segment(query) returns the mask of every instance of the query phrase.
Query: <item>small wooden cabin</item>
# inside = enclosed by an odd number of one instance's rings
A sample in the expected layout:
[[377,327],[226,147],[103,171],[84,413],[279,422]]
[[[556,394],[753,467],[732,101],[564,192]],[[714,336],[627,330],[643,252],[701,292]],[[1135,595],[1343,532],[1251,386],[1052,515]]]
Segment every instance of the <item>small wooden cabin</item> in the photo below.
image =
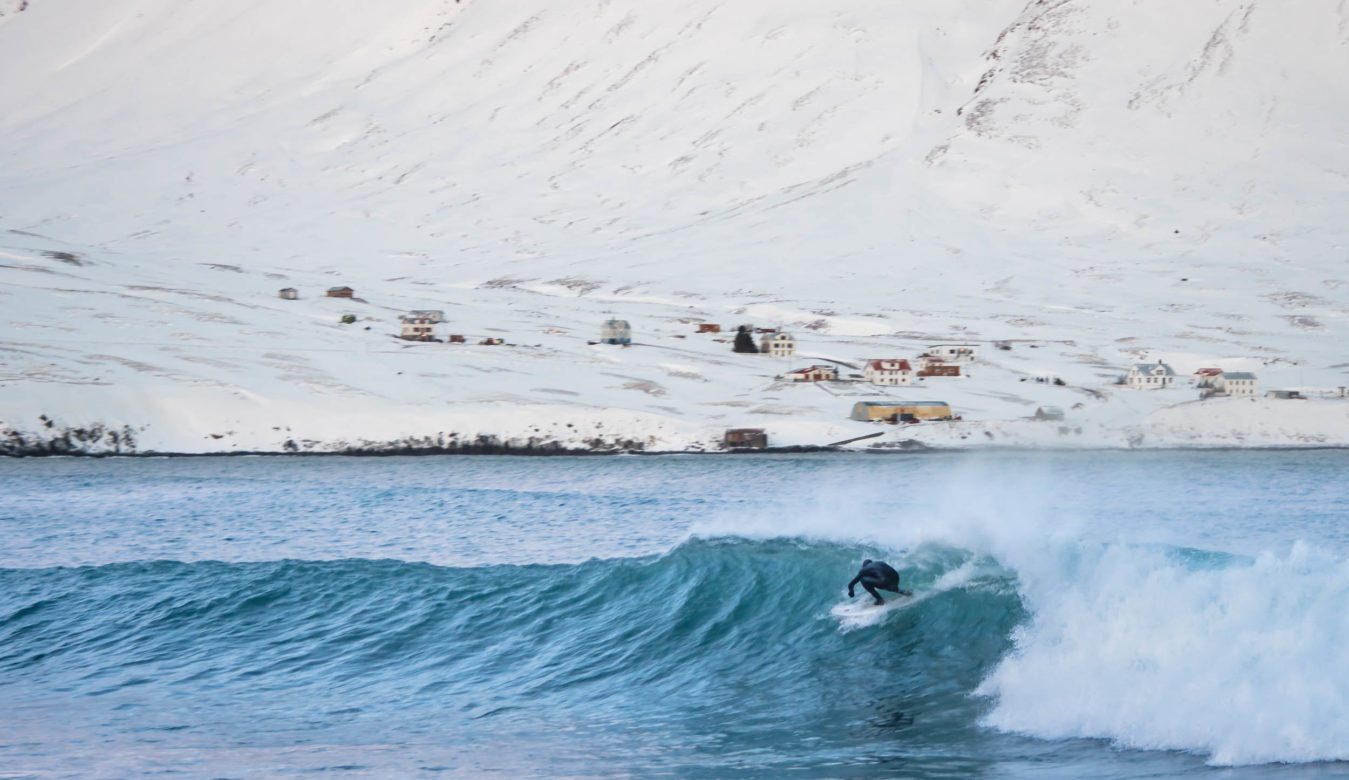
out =
[[602,323],[600,343],[608,344],[631,345],[631,327],[626,320],[612,318]]
[[717,323],[699,323],[696,333],[721,333],[721,326]]
[[957,377],[961,375],[961,367],[957,364],[933,362],[925,362],[916,374],[919,377]]
[[279,297],[284,300],[298,300],[298,292],[296,288],[288,287],[289,288],[284,288],[279,291]]
[[354,292],[353,288],[346,286],[329,287],[326,292],[326,297],[337,298],[345,298],[349,299],[354,297]]
[[765,429],[759,428],[735,428],[725,430],[723,442],[725,447],[743,449],[764,449],[768,447],[768,437]]

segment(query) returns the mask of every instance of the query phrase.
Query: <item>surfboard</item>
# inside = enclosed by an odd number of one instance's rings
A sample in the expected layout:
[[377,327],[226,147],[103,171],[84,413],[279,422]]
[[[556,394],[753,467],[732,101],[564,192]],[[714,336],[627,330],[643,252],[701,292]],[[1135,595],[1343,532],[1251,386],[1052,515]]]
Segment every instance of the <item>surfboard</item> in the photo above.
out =
[[864,593],[861,599],[847,601],[834,605],[829,614],[839,619],[840,629],[846,631],[880,624],[890,613],[907,607],[923,599],[924,594],[907,591],[908,595],[890,596],[882,605],[877,605]]

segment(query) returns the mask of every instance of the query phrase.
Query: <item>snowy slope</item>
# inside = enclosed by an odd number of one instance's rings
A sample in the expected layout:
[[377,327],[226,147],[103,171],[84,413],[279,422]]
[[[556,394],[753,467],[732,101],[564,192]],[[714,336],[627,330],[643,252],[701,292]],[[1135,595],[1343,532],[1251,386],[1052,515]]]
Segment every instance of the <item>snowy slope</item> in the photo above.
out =
[[[890,431],[882,438],[954,445],[1087,446],[1349,444],[1349,406],[1332,400],[1195,402],[1192,390],[1135,393],[1109,385],[1135,359],[1166,357],[1182,372],[1209,364],[1258,372],[1261,388],[1348,385],[1349,258],[1342,215],[1348,202],[1349,13],[1340,2],[858,2],[842,7],[803,2],[427,2],[392,8],[349,2],[227,0],[0,0],[0,49],[14,66],[0,69],[0,425],[33,443],[86,431],[82,446],[167,451],[326,449],[394,443],[443,446],[483,437],[581,447],[712,448],[725,426],[767,426],[775,444],[826,444],[879,429],[844,419],[853,399],[890,395],[948,400],[966,420]],[[784,387],[772,377],[811,358],[913,357],[930,342],[1016,340],[1012,352],[988,350],[970,376],[891,394],[856,385]],[[803,357],[789,364],[735,354],[690,323],[785,325],[801,338]],[[449,332],[506,337],[507,347],[408,345],[389,337],[406,308],[446,309]],[[632,320],[639,345],[627,350],[587,344],[610,313]],[[1071,410],[1067,427],[1023,420],[1042,403]],[[349,283],[363,302],[322,300],[322,288]],[[1044,373],[1063,377],[1068,388],[1019,381]],[[280,286],[300,288],[301,301],[277,300]]]

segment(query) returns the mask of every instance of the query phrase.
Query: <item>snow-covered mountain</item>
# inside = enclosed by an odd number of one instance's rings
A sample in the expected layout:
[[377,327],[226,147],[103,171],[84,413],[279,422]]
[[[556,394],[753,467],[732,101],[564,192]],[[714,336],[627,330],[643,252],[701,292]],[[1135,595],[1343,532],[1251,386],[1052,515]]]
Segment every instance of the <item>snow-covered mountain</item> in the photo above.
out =
[[[854,3],[600,0],[376,4],[311,0],[0,0],[0,377],[0,423],[11,447],[192,451],[324,449],[392,443],[445,446],[477,441],[659,449],[714,448],[726,426],[768,427],[774,444],[825,444],[878,430],[845,418],[853,400],[887,396],[949,400],[964,421],[901,427],[857,446],[913,439],[933,444],[1349,444],[1349,405],[1339,401],[1196,400],[1191,388],[1143,393],[1110,385],[1134,360],[1166,358],[1183,374],[1204,364],[1257,372],[1263,389],[1348,385],[1349,253],[1343,216],[1349,203],[1349,10],[1339,0],[1161,2],[1157,0],[866,0]],[[774,376],[822,357],[858,367],[865,358],[913,357],[931,343],[1011,341],[1012,351],[985,349],[969,377],[889,391],[858,384],[784,386]],[[799,336],[802,355],[792,363],[736,354],[691,323],[782,325]],[[442,308],[467,346],[394,341],[399,312]],[[636,347],[588,345],[610,314],[633,322]],[[1045,403],[1069,410],[1061,426],[1022,420]],[[357,302],[320,297],[339,283],[355,287]],[[300,301],[279,300],[279,287],[297,287]],[[1027,380],[1061,376],[1064,387]]]

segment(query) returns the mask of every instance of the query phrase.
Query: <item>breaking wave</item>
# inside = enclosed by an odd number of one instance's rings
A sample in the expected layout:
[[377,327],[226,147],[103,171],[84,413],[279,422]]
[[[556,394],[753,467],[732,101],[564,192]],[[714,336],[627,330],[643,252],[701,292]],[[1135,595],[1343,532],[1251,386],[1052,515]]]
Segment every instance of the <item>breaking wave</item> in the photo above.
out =
[[[278,693],[307,702],[352,703],[381,718],[430,717],[508,723],[543,712],[597,722],[736,721],[742,729],[773,729],[784,719],[825,732],[862,691],[875,703],[875,723],[903,726],[913,744],[937,744],[978,727],[1043,739],[1102,738],[1130,748],[1186,750],[1222,765],[1349,760],[1349,670],[1343,650],[1349,640],[1349,565],[1304,546],[1251,559],[1195,550],[1077,542],[1049,532],[1031,544],[1021,529],[910,525],[865,540],[827,539],[838,532],[789,527],[731,538],[710,526],[662,556],[563,565],[450,568],[388,560],[251,563],[125,563],[92,567],[0,570],[0,669],[12,700],[25,690],[59,690],[92,699],[123,694],[150,680],[183,699],[208,703]],[[862,616],[838,608],[860,554],[873,552],[892,560],[919,596],[914,603]]]

